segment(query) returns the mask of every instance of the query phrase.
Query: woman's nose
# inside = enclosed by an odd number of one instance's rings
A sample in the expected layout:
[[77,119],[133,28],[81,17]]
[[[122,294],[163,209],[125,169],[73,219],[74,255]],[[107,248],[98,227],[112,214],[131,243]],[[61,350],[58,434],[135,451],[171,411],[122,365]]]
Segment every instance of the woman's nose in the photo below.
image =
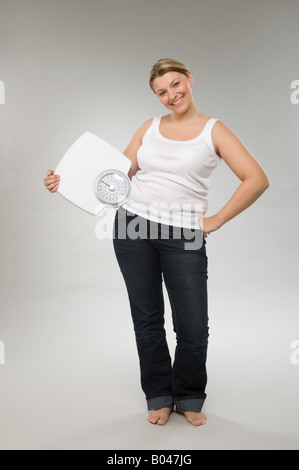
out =
[[176,93],[174,93],[170,92],[168,95],[168,99],[169,103],[173,103],[171,102],[175,101],[176,95]]

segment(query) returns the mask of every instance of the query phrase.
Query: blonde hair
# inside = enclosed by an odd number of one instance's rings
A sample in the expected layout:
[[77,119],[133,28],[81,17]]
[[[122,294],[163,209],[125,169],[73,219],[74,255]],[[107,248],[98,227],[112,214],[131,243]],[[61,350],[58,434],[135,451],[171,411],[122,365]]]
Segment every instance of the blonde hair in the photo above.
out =
[[153,86],[153,82],[155,78],[159,77],[167,73],[168,72],[173,71],[181,73],[189,77],[189,73],[190,73],[186,65],[176,60],[169,58],[165,58],[158,60],[151,68],[149,76],[149,83],[150,87],[155,94],[155,92]]

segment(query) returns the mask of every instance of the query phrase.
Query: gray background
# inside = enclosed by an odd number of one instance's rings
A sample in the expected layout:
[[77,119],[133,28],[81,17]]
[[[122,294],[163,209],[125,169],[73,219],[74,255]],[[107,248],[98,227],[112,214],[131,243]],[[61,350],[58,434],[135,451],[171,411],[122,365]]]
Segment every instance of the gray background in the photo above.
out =
[[[6,347],[6,365],[0,365],[0,449],[299,449],[298,404],[299,366],[291,363],[291,342],[299,338],[297,279],[298,275],[298,128],[299,106],[291,103],[291,81],[298,79],[298,26],[299,4],[298,0],[191,0],[98,0],[0,0],[0,79],[6,84],[5,104],[0,106],[1,222],[1,309],[0,338]],[[205,427],[195,428],[175,413],[164,428],[147,423],[145,401],[139,386],[138,360],[125,287],[115,259],[111,240],[99,240],[95,233],[96,219],[44,188],[43,179],[48,168],[54,169],[69,146],[87,129],[123,151],[139,125],[151,116],[168,114],[147,85],[150,66],[162,57],[172,57],[185,63],[194,75],[193,94],[198,107],[204,113],[220,119],[238,135],[264,168],[270,180],[270,187],[256,203],[208,238],[210,340],[208,366],[209,379],[205,409],[208,419]],[[211,176],[209,216],[224,205],[240,182],[223,161]],[[170,346],[174,348],[169,305],[166,297],[166,323]]]

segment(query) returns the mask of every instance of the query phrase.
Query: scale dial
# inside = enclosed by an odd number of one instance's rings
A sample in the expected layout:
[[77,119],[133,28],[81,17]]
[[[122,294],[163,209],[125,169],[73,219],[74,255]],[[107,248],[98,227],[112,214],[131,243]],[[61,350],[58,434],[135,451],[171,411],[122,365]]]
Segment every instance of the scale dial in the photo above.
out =
[[100,173],[97,177],[95,181],[95,187],[94,187],[96,196],[102,203],[116,207],[124,204],[127,199],[130,192],[130,181],[127,175],[120,171],[112,169],[108,169]]

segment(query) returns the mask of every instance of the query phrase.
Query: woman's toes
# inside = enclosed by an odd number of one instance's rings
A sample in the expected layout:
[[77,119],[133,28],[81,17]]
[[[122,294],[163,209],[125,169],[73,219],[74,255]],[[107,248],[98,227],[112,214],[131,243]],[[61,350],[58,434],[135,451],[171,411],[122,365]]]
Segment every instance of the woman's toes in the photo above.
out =
[[160,417],[157,422],[157,424],[162,425],[164,425],[165,424],[167,420],[165,418],[161,417]]
[[203,413],[195,412],[184,412],[185,417],[188,422],[195,426],[197,426],[204,425],[206,422],[206,417]]
[[160,408],[162,409],[154,410],[148,417],[148,421],[153,424],[164,425],[168,420],[170,414],[172,410],[171,408]]

